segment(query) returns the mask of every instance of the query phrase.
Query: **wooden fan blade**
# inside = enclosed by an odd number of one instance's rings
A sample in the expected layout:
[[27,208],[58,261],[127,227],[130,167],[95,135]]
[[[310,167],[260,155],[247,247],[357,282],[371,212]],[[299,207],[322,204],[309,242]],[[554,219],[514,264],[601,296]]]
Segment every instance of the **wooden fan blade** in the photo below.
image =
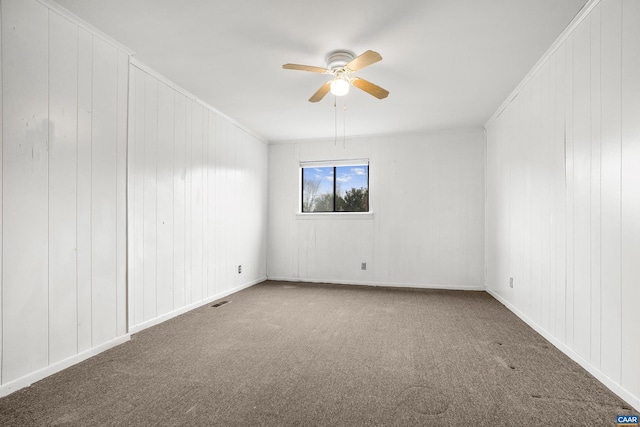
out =
[[370,65],[382,60],[382,56],[378,53],[374,51],[369,50],[350,61],[345,67],[353,71],[357,71]]
[[326,94],[330,91],[331,85],[331,81],[327,81],[329,82],[324,83],[314,94],[309,100],[309,102],[317,102],[323,99]]
[[312,72],[321,73],[328,73],[329,71],[328,69],[324,68],[304,65],[294,64],[288,64],[290,63],[282,65],[284,69],[297,70]]
[[352,78],[352,84],[356,87],[366,92],[379,99],[385,98],[389,95],[388,91],[366,80],[359,78]]

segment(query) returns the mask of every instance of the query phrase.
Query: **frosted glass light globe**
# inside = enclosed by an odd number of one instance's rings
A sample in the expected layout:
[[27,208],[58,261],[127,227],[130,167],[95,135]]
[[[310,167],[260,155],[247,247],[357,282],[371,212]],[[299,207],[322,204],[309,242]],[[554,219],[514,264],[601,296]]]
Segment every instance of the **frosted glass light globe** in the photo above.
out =
[[343,96],[347,94],[349,90],[349,83],[345,80],[341,78],[337,78],[331,82],[331,93],[336,96]]

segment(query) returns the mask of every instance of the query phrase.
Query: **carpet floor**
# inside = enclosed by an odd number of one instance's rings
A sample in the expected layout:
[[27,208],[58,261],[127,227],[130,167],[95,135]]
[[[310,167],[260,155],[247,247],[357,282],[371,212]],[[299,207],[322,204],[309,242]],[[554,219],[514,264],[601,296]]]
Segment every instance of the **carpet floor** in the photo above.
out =
[[616,415],[633,414],[633,409],[485,292],[404,289],[267,281],[224,298],[229,302],[218,307],[204,306],[133,335],[130,341],[0,399],[0,426],[106,425],[141,426],[153,425],[236,426],[558,426],[616,426]]

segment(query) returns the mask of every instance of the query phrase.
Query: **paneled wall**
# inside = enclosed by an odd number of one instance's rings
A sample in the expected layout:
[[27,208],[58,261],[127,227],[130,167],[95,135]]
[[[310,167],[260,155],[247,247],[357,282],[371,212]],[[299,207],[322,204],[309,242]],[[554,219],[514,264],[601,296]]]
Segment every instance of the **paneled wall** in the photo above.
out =
[[127,339],[125,270],[126,264],[126,154],[128,53],[38,2],[21,0],[1,1],[2,95],[1,204],[2,226],[0,355],[1,396],[35,380]]
[[[640,403],[640,228],[640,2],[634,0],[604,0],[590,3],[591,11],[541,63],[528,81],[521,86],[515,98],[487,127],[487,289],[605,383],[638,408]],[[509,277],[515,279],[513,288],[509,287]]]
[[129,323],[134,331],[266,279],[267,145],[224,116],[214,111],[140,64],[131,67],[129,149]]
[[[463,289],[484,289],[484,137],[482,129],[431,134],[355,138],[337,142],[333,140],[271,143],[269,149],[269,247],[268,277],[281,279],[423,287],[437,287]],[[364,159],[370,159],[370,197],[371,215],[311,214],[300,215],[300,162],[337,159]],[[361,270],[361,262],[367,262],[367,270]]]

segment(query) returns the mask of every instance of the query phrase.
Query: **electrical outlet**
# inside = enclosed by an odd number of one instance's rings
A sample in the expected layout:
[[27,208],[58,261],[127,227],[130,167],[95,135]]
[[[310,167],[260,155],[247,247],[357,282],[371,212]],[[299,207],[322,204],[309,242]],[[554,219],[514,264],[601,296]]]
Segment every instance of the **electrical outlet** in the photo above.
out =
[[513,288],[513,281],[514,281],[513,277],[510,277],[509,284],[510,288]]
[[361,265],[361,270],[366,270],[367,268],[367,264],[366,262],[362,262]]
[[238,265],[238,274],[241,274],[242,270],[242,266],[240,265]]

